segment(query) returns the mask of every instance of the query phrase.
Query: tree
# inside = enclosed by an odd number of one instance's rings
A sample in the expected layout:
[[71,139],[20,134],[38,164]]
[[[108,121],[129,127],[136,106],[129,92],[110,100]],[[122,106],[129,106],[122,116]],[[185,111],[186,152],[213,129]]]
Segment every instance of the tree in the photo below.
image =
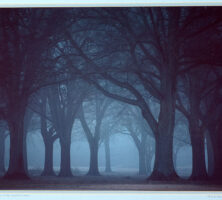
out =
[[125,118],[123,122],[123,124],[129,133],[129,134],[132,138],[138,151],[139,159],[139,175],[145,175],[147,174],[146,167],[147,169],[146,160],[148,161],[148,159],[146,159],[147,153],[147,147],[146,149],[149,128],[144,125],[143,116],[142,118],[141,114],[138,109],[128,106],[126,110],[125,108],[125,116],[122,116],[122,118]]
[[[99,23],[104,22],[103,27],[105,33],[109,29],[109,34],[102,35],[102,38],[106,38],[104,48],[100,51],[101,44],[97,41],[92,44],[94,55],[96,50],[94,46],[98,44],[98,50],[100,54],[107,52],[103,56],[110,55],[105,59],[101,59],[101,54],[96,63],[90,54],[84,52],[73,39],[70,39],[74,47],[79,51],[81,56],[90,67],[96,69],[96,71],[101,70],[100,76],[95,81],[95,76],[90,76],[90,81],[95,84],[97,88],[109,97],[140,107],[143,115],[153,132],[156,140],[156,151],[154,170],[151,178],[156,179],[169,179],[177,177],[174,169],[172,156],[173,134],[175,119],[175,114],[176,92],[179,74],[184,73],[194,65],[186,65],[184,61],[183,47],[184,43],[188,43],[202,34],[214,28],[221,21],[217,17],[218,10],[210,9],[161,8],[147,8],[127,9],[119,9],[115,10],[111,9],[96,10],[100,15]],[[151,112],[145,93],[154,97],[159,101],[160,111],[156,119]],[[102,85],[100,81],[101,79],[105,80],[121,89],[127,93],[114,93]],[[121,62],[114,62],[116,58],[121,58]],[[203,16],[207,14],[207,18]]]
[[101,128],[100,144],[104,143],[105,155],[105,172],[109,173],[112,172],[111,165],[110,138],[111,136],[120,132],[122,124],[121,126],[121,124],[122,116],[126,107],[124,104],[114,101],[113,102],[111,98],[110,100],[111,102],[108,108],[107,109],[106,113],[108,113],[108,114],[104,116],[103,122]]
[[86,120],[85,115],[85,111],[87,107],[88,106],[84,107],[83,103],[80,108],[80,112],[79,117],[81,124],[86,135],[87,140],[89,144],[90,150],[90,165],[88,173],[88,175],[99,175],[98,164],[98,156],[99,142],[101,135],[101,127],[104,116],[106,111],[108,107],[110,102],[109,99],[102,97],[104,96],[98,95],[96,92],[94,99],[94,105],[95,121],[92,121],[92,123],[94,122],[95,123],[95,127],[94,132],[92,130]]
[[[53,170],[53,145],[56,139],[58,139],[58,135],[55,131],[52,125],[50,126],[47,119],[49,119],[51,118],[47,117],[47,95],[48,87],[47,89],[43,89],[43,91],[41,91],[40,98],[40,115],[41,133],[45,146],[45,156],[44,169],[42,173],[43,176],[55,176],[55,172]],[[52,124],[52,122],[50,119],[51,122]]]
[[[36,114],[36,115],[33,119],[31,124],[30,125],[32,129],[39,129],[45,146],[45,157],[44,168],[42,174],[44,176],[54,176],[55,174],[53,170],[53,145],[55,141],[58,137],[58,135],[55,131],[52,125],[52,120],[50,115],[49,114],[49,109],[47,96],[48,94],[48,87],[41,89],[33,95],[30,99],[28,107],[29,113]],[[27,115],[27,117],[30,122],[30,115]]]
[[61,148],[61,160],[60,171],[59,176],[72,176],[70,162],[70,153],[71,139],[71,135],[72,129],[76,115],[80,105],[84,98],[87,88],[88,87],[84,88],[85,85],[79,80],[73,80],[62,84],[53,86],[54,87],[49,88],[48,103],[49,103],[50,111],[52,119],[53,126],[59,137]]
[[[184,9],[174,8],[140,8],[138,9],[107,9],[93,10],[89,13],[90,17],[95,10],[93,19],[98,20],[99,27],[105,31],[91,31],[88,37],[87,48],[75,41],[73,35],[67,34],[70,41],[73,47],[79,54],[87,65],[85,67],[88,71],[101,72],[97,75],[88,77],[89,81],[107,96],[133,105],[137,105],[141,110],[144,117],[155,135],[156,143],[156,155],[154,171],[152,178],[165,179],[171,178],[176,176],[173,165],[172,153],[173,135],[175,112],[177,75],[180,65],[180,43],[184,37],[178,38],[178,30],[182,32],[181,24],[186,25],[186,15],[184,20]],[[160,111],[157,119],[152,113],[146,96],[151,95],[159,100],[160,107]],[[114,85],[124,92],[114,93],[107,88],[101,85],[101,79]],[[100,35],[103,40],[102,46],[100,41],[94,37]],[[121,63],[116,60],[121,58]]]
[[220,94],[221,86],[220,81],[219,81],[215,89],[211,91],[211,95],[209,95],[205,98],[203,100],[205,109],[204,115],[202,119],[203,123],[207,130],[206,135],[207,144],[208,152],[208,174],[212,176],[210,177],[215,180],[221,180],[222,176],[221,169],[221,161],[222,163],[221,157],[222,153],[220,148],[222,143],[221,132],[222,129],[221,124],[221,114],[222,110],[221,103],[221,92]]
[[5,9],[0,11],[1,17],[0,23],[2,28],[0,32],[0,41],[1,45],[0,52],[0,74],[1,78],[0,85],[1,93],[3,96],[5,101],[5,105],[2,111],[5,120],[7,121],[10,132],[10,159],[9,168],[4,178],[27,178],[24,162],[23,150],[24,144],[24,119],[26,107],[27,106],[30,95],[44,85],[52,81],[52,75],[49,81],[49,73],[51,76],[53,67],[41,62],[43,55],[50,47],[53,43],[52,36],[57,34],[64,28],[63,18],[57,16],[59,10],[35,9]]
[[[198,35],[198,39],[197,37],[192,38],[192,44],[184,44],[184,62],[189,63],[185,65],[188,70],[185,74],[181,75],[182,77],[180,80],[180,85],[183,85],[183,89],[179,89],[178,96],[178,103],[177,107],[184,115],[187,119],[189,123],[189,128],[191,140],[193,157],[193,169],[191,179],[206,179],[207,175],[205,163],[205,147],[204,140],[205,142],[206,125],[203,118],[203,102],[204,98],[209,95],[209,91],[213,91],[217,83],[217,79],[215,75],[215,71],[221,64],[221,60],[217,54],[218,45],[215,47],[215,40],[218,41],[218,37],[215,31],[216,26]],[[200,47],[201,43],[201,52],[197,51]],[[192,47],[192,50],[189,48]]]

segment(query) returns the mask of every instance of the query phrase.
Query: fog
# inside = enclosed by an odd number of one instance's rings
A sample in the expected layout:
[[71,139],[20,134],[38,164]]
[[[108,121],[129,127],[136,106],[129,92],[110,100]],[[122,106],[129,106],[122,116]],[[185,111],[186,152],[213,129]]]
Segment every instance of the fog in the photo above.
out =
[[[126,175],[133,176],[139,174],[139,156],[138,151],[133,140],[131,136],[127,134],[116,133],[110,137],[110,150],[111,166],[112,172],[121,175]],[[78,134],[75,129],[79,130],[80,123],[78,120],[73,128],[72,134],[71,155],[71,163],[72,173],[75,175],[82,175],[87,174],[89,169],[90,157],[90,152],[89,145],[84,135],[80,137],[77,136]],[[36,175],[40,175],[44,169],[45,155],[45,148],[43,139],[39,129],[32,131],[28,132],[27,137],[27,152],[28,170]],[[192,148],[190,144],[183,144],[184,142],[182,140],[182,145],[179,149],[176,156],[174,165],[176,166],[176,171],[178,175],[184,178],[188,178],[192,172]],[[61,149],[58,138],[53,145],[53,168],[57,175],[60,169],[61,155]],[[98,156],[98,160],[99,172],[102,174],[106,174],[105,171],[105,152],[104,145],[102,142],[99,147]],[[5,141],[5,166],[7,170],[9,161],[9,155],[10,141],[8,136]],[[174,145],[174,150],[178,142],[178,134],[182,138],[186,138],[187,136],[186,128],[184,126],[183,129],[184,135],[181,136],[181,133],[175,132]],[[155,142],[153,137],[148,136],[148,140],[150,140],[152,144],[152,148],[155,148]],[[151,169],[153,169],[155,156],[153,153],[151,164]],[[206,149],[205,147],[206,163],[206,168],[208,163]],[[181,127],[177,129],[174,131],[181,131]],[[146,174],[150,175],[151,171]],[[84,134],[83,132],[80,134]]]
[[[138,173],[138,154],[135,146],[132,140],[129,136],[121,135],[111,136],[110,144],[111,158],[111,164],[113,171],[118,172],[123,172],[134,174]],[[44,164],[44,153],[45,149],[43,141],[40,134],[37,132],[28,134],[27,140],[29,141],[27,146],[28,156],[28,163],[29,169],[38,169],[43,170]],[[89,161],[90,155],[89,146],[87,141],[78,141],[72,143],[71,148],[71,166],[75,172],[75,170],[82,171],[83,173],[87,173],[89,166]],[[61,162],[60,155],[61,151],[60,148],[59,141],[57,140],[54,145],[53,160],[54,170],[59,172],[60,164],[60,160]],[[105,155],[104,146],[105,145],[101,144],[99,150],[99,168],[102,173],[105,168]],[[34,133],[36,135],[30,135]]]
[[[135,146],[130,136],[124,135],[115,135],[110,138],[110,145],[111,159],[112,167],[113,171],[120,172],[124,172],[124,169],[127,171],[137,173],[138,169],[138,154]],[[43,170],[44,164],[44,155],[45,149],[43,141],[39,132],[35,131],[34,133],[29,133],[27,139],[28,163],[29,169],[39,169]],[[89,146],[87,142],[84,137],[83,141],[77,141],[72,143],[71,148],[71,165],[74,170],[82,170],[86,173],[89,167],[89,159],[90,155]],[[53,161],[54,166],[54,170],[59,170],[60,162],[61,161],[60,156],[61,151],[58,139],[54,144]],[[105,145],[101,144],[99,150],[99,163],[100,171],[103,172],[105,167],[105,153],[104,146]],[[8,140],[5,142],[7,143],[6,148],[8,153]]]
[[[135,176],[139,175],[139,153],[130,131],[126,129],[126,124],[121,121],[125,118],[130,119],[128,115],[124,116],[125,109],[136,109],[133,111],[139,111],[134,107],[125,107],[125,105],[114,101],[113,105],[124,109],[119,114],[119,110],[115,111],[121,116],[115,125],[116,128],[109,138],[110,160],[111,172],[105,172],[106,164],[106,154],[104,141],[100,142],[98,152],[98,165],[99,173],[105,175]],[[30,175],[39,176],[43,172],[45,160],[45,145],[40,130],[40,117],[35,113],[32,117],[26,139],[27,157],[27,164]],[[184,123],[179,123],[175,126],[174,133],[173,153],[174,165],[177,174],[181,177],[186,179],[190,177],[192,173],[192,147],[190,143],[189,132],[186,126],[186,119]],[[85,175],[89,171],[90,161],[90,147],[80,121],[78,118],[73,125],[71,137],[70,160],[71,169],[73,175]],[[53,145],[53,170],[58,175],[60,170],[61,162],[61,148],[59,139],[56,139]],[[150,164],[151,171],[146,171],[146,176],[150,176],[154,167],[155,155],[155,143],[154,136],[148,132],[147,139],[147,146],[151,148],[152,153],[145,156],[150,157]],[[9,164],[10,136],[8,135],[5,140],[5,168],[7,171]],[[208,171],[208,159],[206,139],[205,140],[205,163]],[[138,121],[134,119],[130,125],[137,127],[141,123],[145,123],[142,121]],[[114,123],[109,119],[113,120],[108,114],[103,122],[107,125],[106,119],[110,124]],[[87,120],[94,124],[90,127],[95,129],[95,121],[89,119]],[[152,109],[154,113],[158,108],[156,104],[152,104],[155,105]],[[103,128],[102,130],[107,130],[107,126],[106,129]],[[137,136],[141,140],[141,136]],[[147,131],[150,131],[149,126]]]
[[63,178],[95,178],[104,177],[108,179],[123,177],[122,180],[175,181],[181,182],[192,181],[222,181],[222,152],[221,148],[222,114],[222,61],[221,57],[222,43],[222,27],[221,8],[213,7],[154,7],[100,8],[96,8],[27,9],[0,9],[0,169],[1,177],[6,180],[42,178],[48,180]]

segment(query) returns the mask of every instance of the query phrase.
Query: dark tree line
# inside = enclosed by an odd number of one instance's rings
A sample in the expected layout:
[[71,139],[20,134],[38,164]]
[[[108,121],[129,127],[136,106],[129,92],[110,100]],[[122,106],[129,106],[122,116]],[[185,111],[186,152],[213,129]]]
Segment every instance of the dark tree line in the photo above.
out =
[[[110,114],[109,104],[111,100],[120,102],[138,107],[149,131],[141,124],[138,134],[128,123],[123,123],[127,128],[135,142],[140,156],[140,174],[147,173],[144,167],[145,163],[145,154],[144,150],[147,145],[146,140],[150,130],[155,140],[155,158],[154,167],[150,179],[172,180],[178,177],[175,171],[173,159],[173,147],[174,131],[176,124],[176,112],[180,112],[187,121],[192,147],[192,174],[190,178],[194,180],[208,179],[205,163],[204,142],[206,137],[208,144],[208,155],[212,169],[212,178],[221,180],[222,159],[221,144],[221,95],[222,61],[221,57],[222,43],[222,23],[221,8],[207,7],[193,7],[161,8],[143,7],[139,8],[86,8],[54,9],[0,9],[0,92],[1,96],[0,109],[0,117],[7,122],[10,135],[10,157],[9,168],[4,178],[23,178],[28,177],[26,151],[26,128],[28,121],[24,119],[30,109],[40,115],[41,132],[46,149],[44,175],[54,175],[52,163],[53,146],[54,140],[59,139],[61,150],[61,163],[59,176],[71,176],[70,159],[71,133],[75,120],[80,120],[90,147],[90,167],[89,174],[98,175],[98,148],[102,133],[101,129],[104,117]],[[91,127],[91,123],[85,117],[90,108],[86,106],[88,101],[93,108],[93,100],[95,105],[94,114],[96,121],[95,127]],[[152,101],[157,102],[154,110]],[[127,115],[134,115],[129,110]],[[142,138],[137,139],[140,133]]]

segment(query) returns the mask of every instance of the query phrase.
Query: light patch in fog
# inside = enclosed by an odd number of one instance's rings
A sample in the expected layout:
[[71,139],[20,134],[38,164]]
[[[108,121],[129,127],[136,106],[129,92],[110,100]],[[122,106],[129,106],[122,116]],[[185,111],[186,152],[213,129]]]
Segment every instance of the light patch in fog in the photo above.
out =
[[[115,135],[111,136],[110,141],[110,152],[111,164],[111,168],[113,172],[136,173],[138,172],[138,153],[134,143],[133,142],[130,136],[118,134],[119,135]],[[89,146],[86,140],[82,140],[84,141],[77,141],[72,143],[71,150],[71,163],[72,169],[78,173],[87,173],[87,172],[89,168],[89,161],[90,157]],[[101,144],[99,149],[98,156],[98,163],[100,173],[104,172],[105,168],[105,151],[104,146],[105,145]]]
[[138,172],[138,152],[135,145],[130,136],[126,135],[116,134],[118,135],[113,135],[111,141],[110,145],[111,157],[111,162],[113,170],[113,171],[122,172]]
[[178,152],[176,162],[176,170],[179,176],[184,177],[182,178],[187,178],[191,175],[192,171],[192,147],[187,145],[188,146],[181,147],[179,151]]
[[61,149],[60,144],[58,139],[54,142],[53,147],[53,170],[54,170],[56,174],[58,174],[60,170],[61,154]]
[[84,174],[88,172],[89,167],[89,163],[90,155],[88,142],[85,140],[83,141],[77,141],[72,143],[71,148],[71,166],[74,174]]
[[8,170],[9,164],[10,150],[10,136],[8,135],[5,140],[5,166],[6,172]]
[[27,158],[28,170],[39,170],[40,172],[43,170],[44,164],[44,156],[45,148],[42,136],[41,135],[39,132],[40,131],[32,131],[27,134],[26,142],[27,148]]

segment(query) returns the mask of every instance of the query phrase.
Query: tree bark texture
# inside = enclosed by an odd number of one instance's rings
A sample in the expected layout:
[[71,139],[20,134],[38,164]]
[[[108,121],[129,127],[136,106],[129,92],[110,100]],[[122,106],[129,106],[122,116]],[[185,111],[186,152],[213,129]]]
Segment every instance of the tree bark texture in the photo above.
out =
[[71,142],[71,138],[65,138],[67,139],[63,138],[65,139],[60,138],[61,152],[61,158],[60,169],[59,176],[68,177],[72,176],[70,161],[70,154]]
[[207,151],[208,161],[207,166],[208,164],[208,168],[207,172],[209,177],[211,177],[213,175],[214,167],[215,167],[214,164],[215,160],[214,162],[214,157],[213,144],[211,140],[211,138],[209,134],[209,132],[206,133],[206,137]]
[[21,104],[18,110],[18,108],[13,110],[15,112],[10,112],[11,117],[9,118],[8,119],[8,125],[10,133],[10,154],[9,167],[7,172],[4,177],[6,179],[27,179],[28,177],[24,160],[24,141],[24,121],[25,109]]
[[3,130],[0,134],[0,173],[3,174],[5,173],[5,132],[4,134],[5,130]]
[[89,144],[90,148],[90,165],[89,170],[87,174],[87,175],[91,175],[95,176],[99,175],[98,162],[98,140],[97,142],[94,138],[93,141],[92,140]]
[[48,141],[44,141],[45,145],[45,156],[44,169],[42,175],[43,176],[55,176],[55,173],[53,169],[53,145],[54,141],[52,140],[46,140]]
[[173,179],[177,177],[174,167],[173,160],[173,137],[175,118],[175,88],[176,80],[174,79],[172,70],[175,69],[169,65],[169,69],[164,69],[162,77],[161,89],[163,97],[160,103],[160,109],[158,125],[157,132],[155,133],[156,145],[154,169],[152,174],[150,178],[157,179]]
[[217,180],[222,180],[222,147],[221,149],[222,143],[222,133],[221,135],[222,130],[222,126],[221,123],[217,129],[215,128],[217,127],[212,127],[212,129],[210,131],[211,140],[213,145],[214,161],[214,168],[212,176],[212,179]]

